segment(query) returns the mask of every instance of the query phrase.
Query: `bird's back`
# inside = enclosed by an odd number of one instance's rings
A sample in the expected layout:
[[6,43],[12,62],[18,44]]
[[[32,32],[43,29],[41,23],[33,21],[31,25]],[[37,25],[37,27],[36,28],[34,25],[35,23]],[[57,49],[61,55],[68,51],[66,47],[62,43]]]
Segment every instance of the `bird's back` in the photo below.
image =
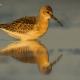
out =
[[14,32],[22,33],[26,33],[34,28],[34,26],[36,23],[36,17],[34,16],[30,17],[24,17],[16,20],[11,23],[4,24],[0,24],[0,28]]

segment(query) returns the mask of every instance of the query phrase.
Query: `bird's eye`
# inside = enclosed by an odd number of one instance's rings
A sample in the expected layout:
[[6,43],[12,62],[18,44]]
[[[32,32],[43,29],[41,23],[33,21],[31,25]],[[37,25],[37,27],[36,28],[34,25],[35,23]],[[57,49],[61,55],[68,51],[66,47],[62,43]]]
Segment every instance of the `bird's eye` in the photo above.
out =
[[49,14],[49,11],[46,12]]

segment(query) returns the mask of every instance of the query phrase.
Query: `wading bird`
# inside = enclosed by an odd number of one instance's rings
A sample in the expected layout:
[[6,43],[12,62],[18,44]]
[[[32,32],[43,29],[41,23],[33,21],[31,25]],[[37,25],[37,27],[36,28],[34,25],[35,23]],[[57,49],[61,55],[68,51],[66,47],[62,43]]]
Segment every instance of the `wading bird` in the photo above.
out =
[[53,15],[53,11],[50,5],[45,5],[41,7],[39,12],[38,16],[26,16],[19,19],[15,20],[14,21],[10,23],[0,24],[0,29],[6,32],[13,37],[14,37],[21,40],[30,40],[37,39],[46,33],[48,29],[49,20],[52,19],[56,20],[62,27],[64,25]]

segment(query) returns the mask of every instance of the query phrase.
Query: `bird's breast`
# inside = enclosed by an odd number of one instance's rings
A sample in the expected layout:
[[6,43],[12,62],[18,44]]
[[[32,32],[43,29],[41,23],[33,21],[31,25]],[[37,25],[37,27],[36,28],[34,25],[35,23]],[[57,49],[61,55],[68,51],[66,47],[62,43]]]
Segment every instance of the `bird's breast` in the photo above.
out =
[[38,30],[41,35],[42,35],[47,32],[48,28],[48,22],[43,22],[39,24]]

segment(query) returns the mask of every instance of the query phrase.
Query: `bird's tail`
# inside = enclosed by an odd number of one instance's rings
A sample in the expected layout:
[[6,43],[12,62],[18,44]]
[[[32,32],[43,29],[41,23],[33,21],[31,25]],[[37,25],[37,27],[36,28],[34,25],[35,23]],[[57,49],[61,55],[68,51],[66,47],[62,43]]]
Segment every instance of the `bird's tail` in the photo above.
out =
[[4,25],[0,24],[0,28]]
[[0,28],[4,28],[9,24],[0,24]]
[[2,50],[0,47],[0,56],[2,56],[3,55],[1,50]]

